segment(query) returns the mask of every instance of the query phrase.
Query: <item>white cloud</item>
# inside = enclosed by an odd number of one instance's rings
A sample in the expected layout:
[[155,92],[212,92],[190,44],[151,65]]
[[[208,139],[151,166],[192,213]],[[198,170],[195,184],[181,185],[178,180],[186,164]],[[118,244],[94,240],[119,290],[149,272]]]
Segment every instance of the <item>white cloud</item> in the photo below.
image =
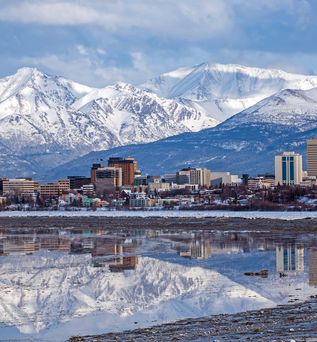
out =
[[[86,50],[83,46],[80,50],[83,48],[85,52],[76,55],[63,56],[59,56],[52,54],[35,57],[26,56],[20,59],[20,64],[25,65],[38,67],[39,69],[55,75],[59,75],[87,85],[102,87],[122,81],[137,84],[142,82],[151,76],[153,71],[147,65],[142,54],[139,52],[133,52],[131,55],[132,65],[128,67],[105,66],[102,61],[95,54],[89,55],[90,50]],[[78,45],[74,49],[78,51]]]
[[[72,2],[54,2],[50,1],[46,2],[42,1],[24,1],[16,4],[12,3],[2,7],[0,14],[0,20],[5,21],[10,21],[24,23],[35,23],[51,25],[72,25],[89,24],[100,20],[100,14],[95,9]],[[106,15],[104,19],[107,19]]]
[[58,25],[70,26],[84,25],[99,26],[108,31],[126,34],[135,30],[147,30],[143,33],[156,35],[166,39],[183,35],[183,39],[204,38],[213,36],[231,29],[233,18],[231,14],[231,10],[226,1],[220,0],[207,1],[203,0],[142,0],[126,1],[122,0],[110,1],[53,1],[37,1],[31,1],[10,2],[1,8],[0,15],[0,21],[17,22],[27,24]]
[[88,52],[86,47],[80,44],[76,46],[77,49],[80,55],[87,56],[88,54]]

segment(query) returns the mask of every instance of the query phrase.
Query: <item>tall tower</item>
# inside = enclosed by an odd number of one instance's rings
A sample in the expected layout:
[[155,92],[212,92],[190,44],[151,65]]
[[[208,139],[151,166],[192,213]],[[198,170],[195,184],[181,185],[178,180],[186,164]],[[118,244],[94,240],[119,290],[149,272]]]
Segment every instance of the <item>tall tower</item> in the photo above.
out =
[[317,138],[315,138],[307,140],[307,168],[308,176],[316,176],[317,178]]
[[129,157],[129,158],[110,157],[108,161],[108,166],[110,167],[121,168],[122,170],[122,185],[125,186],[132,186],[134,182],[135,174],[137,170],[137,161],[133,158]]
[[281,155],[275,156],[275,184],[286,185],[294,185],[302,183],[302,156],[294,152],[285,152]]

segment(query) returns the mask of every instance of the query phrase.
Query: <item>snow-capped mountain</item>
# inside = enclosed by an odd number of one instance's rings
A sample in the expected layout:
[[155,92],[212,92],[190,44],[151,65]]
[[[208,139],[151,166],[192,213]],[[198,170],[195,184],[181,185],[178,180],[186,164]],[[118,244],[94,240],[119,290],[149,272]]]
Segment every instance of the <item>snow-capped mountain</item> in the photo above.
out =
[[205,63],[189,68],[182,68],[169,72],[163,74],[158,77],[153,79],[142,85],[143,88],[150,90],[159,95],[167,98],[174,99],[183,104],[189,105],[198,110],[206,113],[217,120],[222,121],[239,112],[255,104],[261,100],[278,92],[283,89],[300,89],[305,90],[317,87],[317,76],[311,76],[287,73],[281,70],[254,68],[237,65],[226,65]]
[[[210,158],[196,157],[198,147],[191,148],[187,155],[187,165],[196,162],[209,164],[206,160],[212,158],[212,167],[222,167],[231,147],[236,150],[253,144],[249,139],[252,134],[253,122],[277,124],[276,130],[281,125],[291,125],[297,133],[299,126],[303,129],[315,120],[314,113],[315,90],[306,91],[317,86],[317,77],[291,74],[276,70],[251,68],[234,65],[210,65],[205,63],[192,68],[183,68],[164,74],[139,88],[125,83],[120,83],[100,89],[88,87],[60,77],[46,75],[36,69],[28,68],[19,69],[16,74],[0,80],[0,176],[27,176],[39,174],[91,152],[111,149],[119,146],[152,142],[187,132],[195,132],[215,126],[225,118],[243,109],[243,112],[216,128],[208,131],[211,136],[201,133],[203,140],[218,150],[205,152]],[[170,157],[165,162],[158,154],[152,164],[154,169],[158,163],[170,170],[176,165],[183,164],[184,146],[180,144],[177,153],[173,153],[173,144],[169,146],[158,143]],[[224,130],[232,129],[233,125],[245,127],[241,132],[229,136],[224,140],[216,137]],[[111,154],[127,150],[133,153],[138,147],[111,150]],[[150,159],[155,155],[146,155],[144,169],[149,171]],[[264,141],[257,141],[254,146],[265,146]],[[165,141],[170,143],[183,138],[173,138]],[[301,89],[304,91],[286,90],[284,88]],[[201,135],[189,135],[189,140]],[[90,157],[99,153],[89,155],[89,163],[93,162]],[[195,141],[193,146],[200,146]],[[79,168],[75,168],[76,174]]]
[[162,174],[175,171],[186,166],[204,166],[216,171],[229,171],[240,174],[249,173],[254,175],[258,173],[274,171],[274,154],[284,151],[296,151],[302,153],[305,161],[306,153],[306,139],[317,135],[317,88],[309,90],[284,90],[259,102],[255,105],[236,115],[214,128],[206,129],[196,133],[186,133],[141,146],[128,146],[107,151],[89,154],[74,163],[69,163],[57,169],[52,173],[53,177],[65,175],[66,170],[76,172],[76,165],[82,165],[80,172],[84,172],[94,158],[107,158],[111,156],[126,156],[131,155],[136,157],[142,170],[150,174]]
[[181,104],[175,101],[161,98],[154,94],[128,84],[120,83],[100,89],[87,87],[60,77],[46,75],[36,69],[22,68],[14,75],[0,80],[0,151],[4,150],[0,159],[6,161],[0,169],[1,175],[6,176],[28,175],[41,169],[59,165],[91,151],[105,149],[126,144],[148,142],[189,131],[197,131],[203,128],[217,125],[217,121],[194,109]]

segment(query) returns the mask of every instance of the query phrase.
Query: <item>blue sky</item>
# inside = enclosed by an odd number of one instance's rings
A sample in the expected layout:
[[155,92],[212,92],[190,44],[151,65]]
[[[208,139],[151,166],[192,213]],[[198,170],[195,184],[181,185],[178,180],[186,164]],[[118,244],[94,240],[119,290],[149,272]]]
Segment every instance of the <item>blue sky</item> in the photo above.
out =
[[120,81],[137,84],[161,73],[183,66],[190,66],[207,61],[213,63],[234,63],[252,66],[280,68],[292,72],[311,74],[317,74],[317,1],[293,0],[105,0],[33,0],[0,0],[0,77],[12,74],[21,66],[34,66],[45,72],[64,76],[82,83],[93,86],[104,86]]

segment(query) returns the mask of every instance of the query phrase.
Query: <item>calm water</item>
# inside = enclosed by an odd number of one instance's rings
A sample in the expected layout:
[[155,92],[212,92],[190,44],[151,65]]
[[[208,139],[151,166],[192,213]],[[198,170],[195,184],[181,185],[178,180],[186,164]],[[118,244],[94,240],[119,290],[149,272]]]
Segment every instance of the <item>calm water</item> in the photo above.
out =
[[301,301],[317,294],[317,235],[310,234],[298,235],[247,233],[224,233],[209,231],[182,232],[158,230],[154,229],[133,231],[89,230],[52,230],[43,231],[0,231],[0,340],[13,339],[39,341],[62,341],[75,334],[94,334],[146,326],[179,319],[221,313],[231,313]]

